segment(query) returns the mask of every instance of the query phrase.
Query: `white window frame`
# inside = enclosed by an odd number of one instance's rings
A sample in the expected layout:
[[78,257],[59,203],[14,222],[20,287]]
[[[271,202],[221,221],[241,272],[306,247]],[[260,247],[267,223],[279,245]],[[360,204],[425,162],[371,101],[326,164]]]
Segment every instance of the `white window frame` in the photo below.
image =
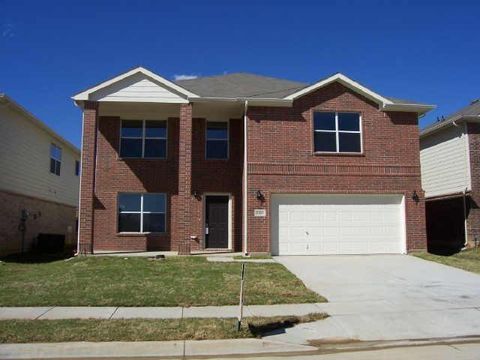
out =
[[[120,119],[120,133],[119,150],[119,154],[118,154],[120,158],[131,159],[167,159],[168,155],[168,120],[154,119]],[[121,156],[121,149],[122,139],[142,139],[142,152],[141,157],[137,157]],[[164,157],[145,157],[145,139],[150,139],[165,140],[165,144],[166,148]],[[165,137],[158,137],[146,136],[146,121],[152,121],[165,122],[166,126],[166,132]],[[123,121],[135,121],[142,122],[142,133],[141,137],[137,136],[122,136]]]
[[[124,192],[122,193],[118,193],[117,197],[117,232],[121,234],[148,234],[152,233],[157,234],[163,234],[167,233],[167,193],[132,193]],[[164,214],[164,232],[143,232],[143,214]],[[129,232],[125,232],[119,231],[119,214],[140,214],[140,231],[138,232],[133,231]],[[165,203],[165,212],[145,211],[143,210],[144,200],[144,195],[163,195]],[[140,195],[140,211],[120,211],[118,205],[120,196],[125,194],[128,195]]]
[[[59,146],[53,143],[51,143],[50,146],[50,160],[52,160],[52,159],[60,164],[59,168],[59,172],[58,174],[55,172],[57,171],[52,172],[51,169],[50,167],[50,173],[56,175],[56,176],[60,176],[61,175],[62,159],[62,148]],[[59,154],[60,154],[59,158],[56,158],[56,157],[52,155],[52,148],[55,148],[59,150]],[[55,165],[55,171],[56,170],[56,166]],[[51,165],[52,164],[48,165],[51,166]]]
[[[362,120],[362,115],[360,112],[348,111],[313,111],[313,115],[312,119],[313,125],[313,135],[316,133],[335,133],[336,143],[336,151],[324,151],[326,150],[318,151],[315,150],[315,136],[313,136],[313,144],[314,153],[319,154],[325,153],[326,154],[363,154],[363,143]],[[339,133],[345,133],[360,134],[360,152],[350,152],[340,151],[339,146]],[[359,118],[359,130],[355,131],[339,130],[338,121],[338,113],[345,113],[358,114]],[[315,113],[335,113],[335,130],[319,130],[315,129],[315,118],[314,120]]]
[[[230,136],[230,121],[228,120],[206,120],[205,129],[205,159],[208,160],[220,160],[220,161],[229,159],[230,141],[229,142]],[[227,145],[227,156],[224,158],[218,158],[208,157],[207,152],[207,146],[209,141],[226,141],[223,139],[208,139],[208,124],[211,123],[226,123],[227,125],[227,139],[226,137]]]

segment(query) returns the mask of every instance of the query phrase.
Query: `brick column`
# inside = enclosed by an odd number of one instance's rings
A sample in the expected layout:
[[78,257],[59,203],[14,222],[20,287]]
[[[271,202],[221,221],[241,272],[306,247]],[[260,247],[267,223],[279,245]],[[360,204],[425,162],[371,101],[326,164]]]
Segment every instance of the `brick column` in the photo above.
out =
[[81,159],[80,199],[79,220],[79,232],[78,251],[80,254],[93,253],[93,228],[94,206],[94,199],[96,152],[97,132],[97,121],[98,103],[94,102],[86,101],[84,105],[83,116],[82,150]]
[[181,104],[180,107],[179,130],[179,157],[178,184],[179,210],[177,226],[177,248],[179,249],[186,248],[181,245],[190,241],[190,220],[191,213],[190,209],[191,205],[191,179],[192,173],[191,169],[192,165],[192,104]]

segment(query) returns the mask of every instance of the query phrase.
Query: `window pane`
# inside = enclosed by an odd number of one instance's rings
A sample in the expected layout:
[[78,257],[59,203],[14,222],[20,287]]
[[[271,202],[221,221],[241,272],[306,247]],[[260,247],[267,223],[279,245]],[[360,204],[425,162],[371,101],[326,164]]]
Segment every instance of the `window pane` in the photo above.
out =
[[50,172],[54,174],[55,174],[56,164],[55,166],[56,161],[52,158],[50,160]]
[[322,151],[329,152],[336,152],[336,135],[335,133],[325,132],[315,132],[314,135],[314,147],[316,152]]
[[122,127],[121,136],[124,137],[142,137],[142,125],[143,127],[142,121],[132,120],[123,120],[122,123]]
[[166,156],[166,140],[160,139],[145,139],[145,148],[144,157],[147,158],[165,158]]
[[155,137],[166,138],[166,121],[146,121],[146,129],[145,136],[148,137]]
[[165,232],[165,214],[143,214],[143,231],[146,232]]
[[342,152],[361,152],[360,138],[360,134],[358,133],[344,133],[340,132],[339,135],[339,151]]
[[55,174],[59,176],[60,176],[60,174],[61,162],[57,161],[55,161]]
[[134,194],[122,193],[124,194],[119,194],[118,199],[118,203],[119,211],[140,211],[141,209],[141,195],[139,194]]
[[214,139],[227,140],[228,138],[228,124],[225,122],[207,122],[207,140]]
[[121,142],[121,152],[120,156],[123,157],[141,157],[142,155],[142,139],[122,139]]
[[118,231],[121,232],[140,232],[140,214],[122,213],[119,214],[118,225]]
[[314,115],[314,126],[315,130],[335,130],[335,113],[331,112],[315,112]]
[[207,159],[227,159],[228,155],[228,142],[226,141],[207,141],[206,156]]
[[164,194],[144,194],[144,197],[143,210],[149,212],[158,212],[165,213],[166,202]]
[[338,113],[338,120],[339,130],[354,131],[358,131],[360,130],[360,126],[359,115],[358,113]]
[[75,161],[75,175],[77,175],[77,177],[80,173],[80,161]]
[[50,157],[55,159],[56,160],[61,160],[61,148],[53,144],[51,144],[50,151]]

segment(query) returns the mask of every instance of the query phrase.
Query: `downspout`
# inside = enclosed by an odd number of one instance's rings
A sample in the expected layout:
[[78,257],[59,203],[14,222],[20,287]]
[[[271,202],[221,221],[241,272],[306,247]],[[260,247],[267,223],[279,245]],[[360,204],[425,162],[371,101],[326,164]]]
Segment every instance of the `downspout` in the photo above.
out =
[[464,244],[464,248],[466,248],[468,244],[468,234],[467,215],[467,207],[466,196],[467,188],[465,188],[463,192],[463,201],[464,219],[464,227],[465,235]]
[[248,225],[247,227],[248,209],[248,168],[248,153],[247,148],[248,140],[247,142],[248,132],[248,119],[247,115],[248,105],[248,100],[245,100],[244,107],[244,152],[243,175],[243,193],[242,197],[243,211],[243,239],[244,247],[243,251],[246,256],[248,253],[248,237],[247,233]]

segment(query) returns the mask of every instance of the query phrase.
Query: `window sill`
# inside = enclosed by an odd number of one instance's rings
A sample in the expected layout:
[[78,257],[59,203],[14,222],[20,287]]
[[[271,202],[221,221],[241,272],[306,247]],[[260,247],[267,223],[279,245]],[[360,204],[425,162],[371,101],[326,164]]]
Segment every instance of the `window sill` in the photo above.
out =
[[358,153],[340,152],[314,152],[313,155],[316,156],[332,156],[351,157],[365,157],[365,153]]
[[151,158],[133,157],[117,157],[117,160],[122,161],[132,161],[130,160],[137,161],[165,161],[169,159],[165,158]]
[[137,232],[117,232],[116,234],[117,236],[126,237],[143,237],[151,235],[156,236],[164,236],[168,234],[165,232],[145,232],[141,233]]

